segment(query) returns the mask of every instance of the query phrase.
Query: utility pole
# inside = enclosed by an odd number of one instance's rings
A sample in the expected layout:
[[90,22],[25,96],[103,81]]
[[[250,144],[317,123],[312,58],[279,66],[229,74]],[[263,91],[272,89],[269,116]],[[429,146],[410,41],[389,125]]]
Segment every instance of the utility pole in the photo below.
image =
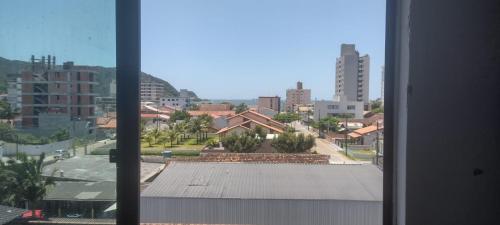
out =
[[345,138],[344,142],[345,148],[345,153],[347,157],[348,154],[347,144],[348,132],[348,116],[346,115],[344,115],[345,119],[345,134],[344,138]]
[[157,130],[159,130],[160,123],[159,122],[159,103],[157,103],[156,111],[157,113]]
[[321,111],[322,110],[318,109],[318,135],[321,139],[321,126],[322,128],[321,124],[322,126],[321,121]]

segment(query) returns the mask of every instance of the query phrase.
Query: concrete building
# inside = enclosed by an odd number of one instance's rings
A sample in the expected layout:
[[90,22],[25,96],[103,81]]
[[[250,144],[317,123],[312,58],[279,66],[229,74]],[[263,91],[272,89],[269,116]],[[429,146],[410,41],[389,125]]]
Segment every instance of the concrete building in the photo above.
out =
[[151,81],[145,78],[144,77],[141,81],[141,100],[142,102],[151,101],[158,102],[161,98],[165,96],[165,88],[163,84],[156,82]]
[[363,117],[364,106],[363,102],[357,101],[349,101],[344,97],[336,96],[334,101],[327,101],[323,100],[319,101],[315,101],[314,106],[314,120],[317,121],[321,118],[324,118],[328,116],[339,116],[347,114],[348,115],[355,119],[362,119]]
[[259,111],[260,108],[265,108],[273,110],[277,112],[280,112],[281,110],[281,98],[278,96],[260,96],[258,99],[257,107]]
[[182,224],[219,224],[314,225],[333,224],[382,225],[382,172],[373,165],[333,165],[303,164],[240,163],[182,162],[172,161],[165,169],[141,194],[141,223]]
[[303,89],[303,83],[299,81],[298,80],[296,89],[287,89],[286,96],[286,103],[285,105],[286,111],[290,112],[295,111],[297,110],[299,106],[304,106],[310,104],[311,104],[311,90],[309,89]]
[[355,48],[355,44],[341,44],[341,55],[336,61],[335,91],[335,96],[346,96],[348,101],[362,101],[364,104],[365,110],[369,110],[369,81],[370,59],[369,55],[360,56],[359,52]]
[[75,67],[73,62],[65,62],[62,67],[56,67],[55,62],[55,57],[48,57],[47,64],[44,57],[40,60],[35,60],[34,56],[31,57],[31,69],[23,71],[21,75],[22,99],[21,115],[23,128],[38,128],[40,124],[41,119],[48,117],[53,121],[58,117],[63,121],[78,121],[86,125],[88,129],[92,129],[95,125],[95,98],[97,94],[93,91],[98,83],[95,79],[94,71]]
[[7,74],[7,101],[13,109],[21,109],[22,107],[22,91],[21,78],[20,74]]
[[190,99],[186,97],[164,97],[160,98],[160,106],[164,107],[167,106],[174,107],[174,108],[183,110],[184,109],[190,105]]

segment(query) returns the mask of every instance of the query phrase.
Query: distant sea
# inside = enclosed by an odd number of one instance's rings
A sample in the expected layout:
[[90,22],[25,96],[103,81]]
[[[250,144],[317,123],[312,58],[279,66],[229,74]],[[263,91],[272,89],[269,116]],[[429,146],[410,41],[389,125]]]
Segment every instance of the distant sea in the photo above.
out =
[[[257,105],[258,99],[212,99],[203,102],[210,102],[214,104],[226,102],[228,102],[236,106],[242,103],[245,103],[247,106],[252,107],[256,107]],[[284,100],[281,100],[281,109],[284,110],[285,102]]]

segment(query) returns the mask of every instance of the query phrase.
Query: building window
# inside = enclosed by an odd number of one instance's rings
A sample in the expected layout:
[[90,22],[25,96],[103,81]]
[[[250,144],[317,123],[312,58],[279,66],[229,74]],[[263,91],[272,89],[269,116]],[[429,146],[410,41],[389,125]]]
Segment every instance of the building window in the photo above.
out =
[[347,108],[347,110],[355,110],[356,106],[355,108],[355,105],[348,105]]

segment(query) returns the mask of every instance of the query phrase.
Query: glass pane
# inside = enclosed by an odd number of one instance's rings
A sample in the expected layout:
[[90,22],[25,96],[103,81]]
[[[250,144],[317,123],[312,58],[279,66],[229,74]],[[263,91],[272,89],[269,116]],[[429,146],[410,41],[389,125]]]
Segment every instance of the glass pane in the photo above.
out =
[[33,220],[47,220],[57,222],[66,222],[89,223],[95,220],[103,222],[114,222],[116,207],[116,165],[109,162],[108,151],[115,147],[116,120],[115,101],[116,92],[115,61],[116,50],[115,43],[115,0],[49,0],[41,1],[19,0],[0,0],[0,26],[2,30],[0,37],[0,116],[0,154],[2,163],[0,167],[0,207],[13,207],[10,220],[22,223]]
[[381,72],[385,55],[385,0],[221,0],[217,1],[195,0],[150,0],[142,2],[141,14],[142,62],[141,93],[143,130],[141,150],[144,163],[167,162],[159,174],[144,181],[141,196],[141,223],[192,224],[262,224],[271,225],[338,224],[377,225],[382,224],[383,103]]

